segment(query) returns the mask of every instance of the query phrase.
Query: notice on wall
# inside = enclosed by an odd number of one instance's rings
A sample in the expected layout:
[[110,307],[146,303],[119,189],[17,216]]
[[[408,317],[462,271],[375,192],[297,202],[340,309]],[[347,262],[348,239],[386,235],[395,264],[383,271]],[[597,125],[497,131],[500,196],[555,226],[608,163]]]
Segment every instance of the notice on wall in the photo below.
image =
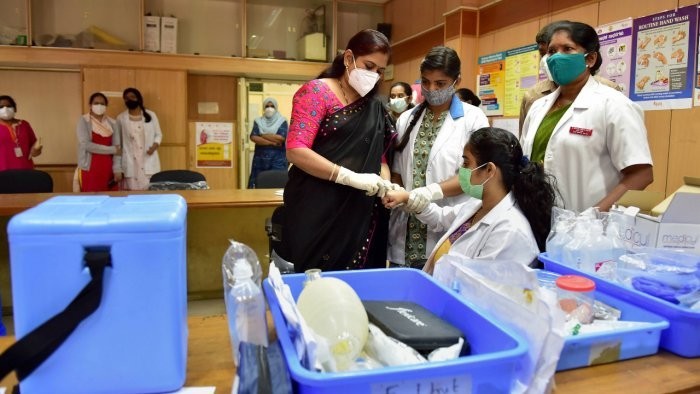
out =
[[515,117],[519,116],[521,102],[523,95],[528,89],[536,84],[538,80],[539,68],[539,54],[536,44],[526,46],[517,48],[506,51],[505,66],[505,89],[504,116]]
[[[697,52],[696,67],[697,69],[695,75],[695,82],[694,103],[695,106],[700,106],[700,51]],[[700,43],[700,37],[698,37],[698,43]],[[698,33],[700,36],[700,29],[698,29]],[[698,11],[700,15],[700,8],[699,6]]]
[[597,74],[605,78],[616,83],[621,87],[624,94],[629,96],[629,91],[632,68],[632,19],[630,18],[624,20],[600,26],[596,30],[598,34],[600,43],[600,51],[602,58],[602,63]]
[[634,20],[633,31],[635,70],[629,97],[646,110],[661,110],[690,108],[695,87],[696,71],[693,67],[695,43],[697,36],[697,6],[689,6],[644,17]]
[[487,116],[503,115],[504,111],[505,91],[505,51],[480,57],[478,60],[479,66],[479,72],[477,76],[477,90],[476,94],[481,101],[481,108]]
[[233,130],[234,126],[232,123],[210,122],[195,122],[196,168],[213,167],[231,168],[233,161]]

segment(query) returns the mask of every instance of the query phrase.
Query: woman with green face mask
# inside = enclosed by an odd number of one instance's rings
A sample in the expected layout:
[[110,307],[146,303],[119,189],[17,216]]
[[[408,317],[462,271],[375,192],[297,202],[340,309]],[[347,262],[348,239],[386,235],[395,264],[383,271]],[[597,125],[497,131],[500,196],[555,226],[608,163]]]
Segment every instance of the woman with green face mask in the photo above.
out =
[[556,177],[563,201],[557,203],[570,210],[582,211],[595,205],[605,212],[629,189],[642,190],[653,181],[652,164],[642,109],[621,93],[600,83],[593,77],[602,63],[597,33],[592,27],[584,23],[564,21],[554,26],[548,45],[547,66],[555,83],[559,86],[554,92],[534,102],[523,124],[521,140],[524,152],[532,160],[543,164],[546,171]]
[[[415,216],[432,230],[446,231],[429,255],[424,271],[431,273],[442,256],[449,255],[472,259],[505,260],[526,265],[532,263],[540,251],[544,251],[546,239],[550,229],[550,217],[556,194],[552,178],[545,174],[542,165],[527,160],[516,137],[506,130],[487,127],[475,131],[463,151],[463,163],[458,176],[462,191],[472,197],[461,204],[442,207],[432,203]],[[382,201],[388,209],[408,202],[410,193],[404,190],[389,191]]]

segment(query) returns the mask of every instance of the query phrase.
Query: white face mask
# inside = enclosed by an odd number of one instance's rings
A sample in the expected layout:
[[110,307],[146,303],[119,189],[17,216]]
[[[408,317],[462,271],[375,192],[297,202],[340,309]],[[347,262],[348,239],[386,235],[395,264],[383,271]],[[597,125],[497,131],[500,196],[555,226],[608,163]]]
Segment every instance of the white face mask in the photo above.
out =
[[0,119],[7,120],[11,120],[14,118],[15,112],[14,108],[10,107],[3,107],[1,108],[0,109]]
[[264,115],[266,118],[270,118],[274,115],[276,111],[274,107],[266,107],[264,110]]
[[363,97],[373,89],[379,79],[379,74],[365,69],[358,69],[353,55],[353,63],[355,64],[355,68],[349,72],[349,84],[356,90],[358,94]]
[[547,60],[549,56],[549,54],[545,54],[545,55],[541,57],[540,65],[540,69],[546,74],[547,78],[549,81],[553,81],[553,79],[547,63]]
[[392,111],[396,113],[401,113],[405,111],[408,106],[408,103],[406,102],[406,98],[395,98],[390,100],[389,106]]
[[106,111],[106,106],[102,104],[93,104],[91,107],[91,111],[96,115],[100,116],[104,114]]

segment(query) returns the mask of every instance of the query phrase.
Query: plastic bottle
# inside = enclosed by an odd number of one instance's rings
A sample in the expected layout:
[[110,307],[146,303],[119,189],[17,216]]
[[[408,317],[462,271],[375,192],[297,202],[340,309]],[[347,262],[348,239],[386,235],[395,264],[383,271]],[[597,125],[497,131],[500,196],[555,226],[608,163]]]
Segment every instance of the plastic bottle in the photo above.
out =
[[614,265],[614,259],[612,253],[612,247],[611,240],[605,236],[603,222],[597,219],[592,221],[584,241],[579,252],[581,257],[580,270],[591,274],[606,273],[611,270]]
[[265,309],[265,301],[261,289],[253,280],[253,271],[249,262],[245,260],[238,259],[233,267],[233,278],[227,277],[226,267],[224,267],[224,284],[225,300],[234,364],[239,366],[239,346],[241,342],[245,342],[258,345],[267,346],[268,342]]
[[550,259],[561,264],[563,261],[563,250],[565,245],[573,239],[572,230],[575,223],[573,219],[567,219],[556,222],[554,234],[546,243],[546,250]]
[[353,289],[345,282],[336,278],[319,276],[317,271],[309,270],[304,287],[298,298],[297,305],[306,322],[314,331],[318,335],[326,339],[335,362],[337,370],[342,371],[348,370],[365,345],[368,335],[368,317],[360,299]]
[[233,286],[233,267],[240,261],[246,261],[252,268],[254,282],[260,287],[262,278],[262,268],[255,252],[248,246],[229,238],[230,245],[223,256],[222,265],[224,273],[224,279],[229,278],[231,281],[230,285]]
[[581,246],[587,235],[587,229],[590,223],[590,219],[578,216],[575,221],[575,224],[570,241],[566,243],[562,249],[562,260],[564,264],[572,268],[581,269],[581,258],[580,254],[581,250]]

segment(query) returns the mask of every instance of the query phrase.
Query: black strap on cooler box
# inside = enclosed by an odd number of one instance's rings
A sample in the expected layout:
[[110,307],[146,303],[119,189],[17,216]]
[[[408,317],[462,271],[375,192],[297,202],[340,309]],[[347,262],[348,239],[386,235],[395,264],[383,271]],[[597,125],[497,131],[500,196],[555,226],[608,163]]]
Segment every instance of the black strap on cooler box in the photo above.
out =
[[111,255],[108,247],[91,247],[86,249],[84,259],[91,275],[91,280],[70,303],[63,311],[52,317],[19,340],[0,355],[0,380],[14,370],[19,381],[26,378],[50,356],[68,338],[81,322],[93,313],[100,306],[103,290],[103,276],[105,268],[111,265]]

